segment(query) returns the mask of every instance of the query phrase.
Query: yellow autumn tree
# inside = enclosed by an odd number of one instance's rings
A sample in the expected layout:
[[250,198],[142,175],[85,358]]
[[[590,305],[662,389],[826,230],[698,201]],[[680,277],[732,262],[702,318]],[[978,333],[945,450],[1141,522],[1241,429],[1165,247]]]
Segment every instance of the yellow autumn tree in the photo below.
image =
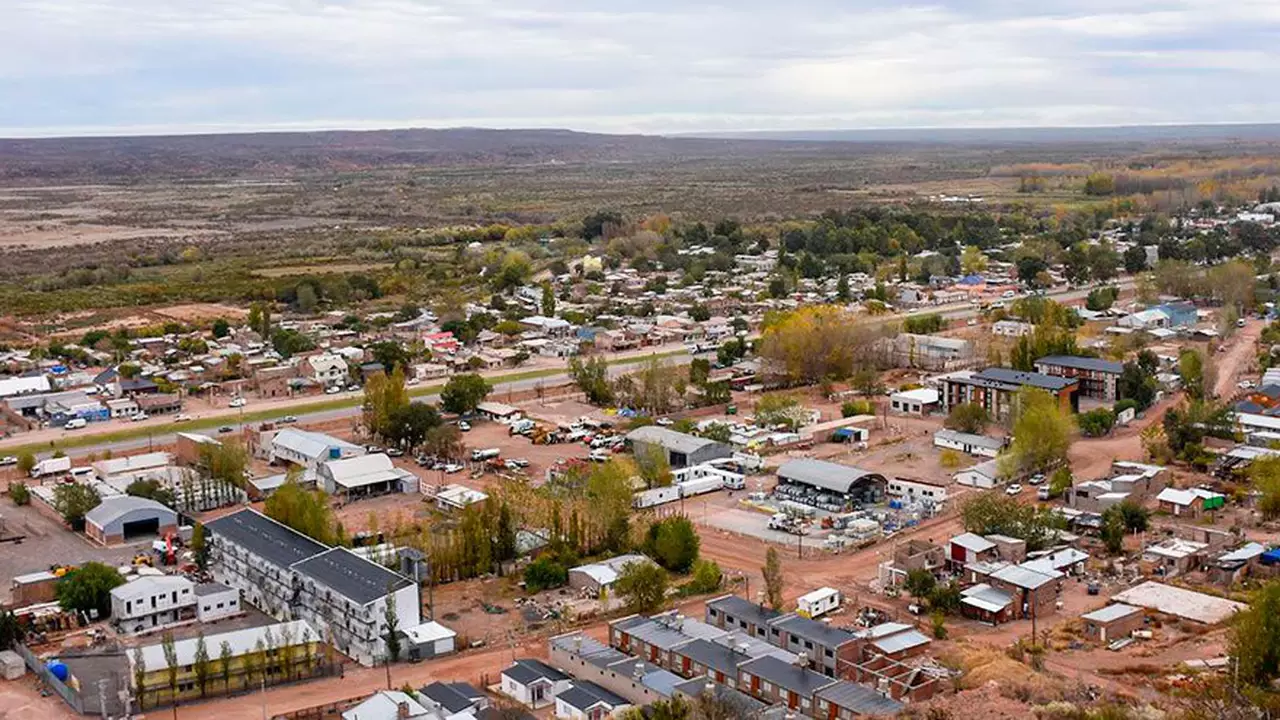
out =
[[826,379],[844,379],[871,363],[874,342],[885,330],[859,323],[855,315],[838,306],[822,305],[801,308],[784,316],[765,331],[760,344],[760,354],[769,364],[769,371],[795,383],[814,383]]

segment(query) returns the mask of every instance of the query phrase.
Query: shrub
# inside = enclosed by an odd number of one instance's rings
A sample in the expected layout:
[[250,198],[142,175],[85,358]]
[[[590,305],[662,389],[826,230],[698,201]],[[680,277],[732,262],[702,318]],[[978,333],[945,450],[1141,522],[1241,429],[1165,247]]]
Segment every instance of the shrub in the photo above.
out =
[[875,415],[875,406],[870,400],[857,400],[855,401],[847,401],[841,405],[841,413],[843,418],[847,418],[862,415]]
[[15,505],[22,506],[28,505],[30,501],[30,492],[25,483],[19,482],[12,482],[8,488],[8,495]]
[[526,589],[531,593],[535,593],[545,589],[555,588],[565,585],[568,581],[567,568],[546,556],[535,561],[526,567],[524,574]]

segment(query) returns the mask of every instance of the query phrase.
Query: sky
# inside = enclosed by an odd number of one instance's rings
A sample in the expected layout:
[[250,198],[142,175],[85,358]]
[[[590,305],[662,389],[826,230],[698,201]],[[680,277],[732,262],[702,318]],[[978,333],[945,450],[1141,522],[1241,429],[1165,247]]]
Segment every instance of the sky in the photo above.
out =
[[659,133],[914,127],[1075,126],[1280,121],[1274,70],[1280,63],[1280,0],[939,0],[917,3],[882,0],[644,0],[0,0],[0,137],[390,127],[558,127],[589,131]]

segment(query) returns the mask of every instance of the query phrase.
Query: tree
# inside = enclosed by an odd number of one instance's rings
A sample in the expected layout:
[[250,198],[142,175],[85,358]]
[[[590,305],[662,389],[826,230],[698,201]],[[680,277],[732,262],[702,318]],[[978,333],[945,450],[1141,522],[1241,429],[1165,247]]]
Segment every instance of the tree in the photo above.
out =
[[442,423],[441,417],[434,406],[418,402],[411,402],[392,410],[387,420],[386,439],[394,446],[409,449],[415,448],[424,442],[429,431]]
[[15,643],[22,642],[25,638],[25,631],[22,625],[12,611],[0,611],[0,650],[9,650]]
[[233,657],[233,650],[229,642],[224,640],[221,643],[219,651],[219,668],[222,679],[225,693],[230,691],[229,684],[231,662]]
[[932,572],[923,568],[919,568],[909,571],[904,583],[904,587],[913,597],[918,598],[927,597],[933,590],[937,583],[936,579]]
[[1023,283],[1031,287],[1039,287],[1041,282],[1040,278],[1040,274],[1048,270],[1048,265],[1042,258],[1035,256],[1025,256],[1017,261],[1016,265],[1017,269],[1018,279]]
[[704,358],[693,358],[690,363],[689,370],[689,382],[694,385],[700,386],[705,384],[712,368],[710,361]]
[[176,506],[173,492],[154,479],[138,479],[130,483],[126,488],[126,495],[150,499],[170,507]]
[[1061,467],[1053,472],[1049,479],[1049,495],[1053,498],[1060,497],[1070,489],[1074,483],[1074,479],[1071,471],[1069,467]]
[[266,500],[264,510],[266,515],[290,527],[299,532],[325,544],[334,544],[338,541],[336,524],[329,504],[327,494],[319,490],[308,490],[301,487],[294,476],[290,478]]
[[984,432],[990,419],[989,415],[984,407],[976,403],[963,403],[954,406],[944,422],[945,427],[954,431],[975,434],[980,434]]
[[101,500],[96,491],[87,485],[76,483],[58,485],[54,491],[54,506],[72,530],[81,531],[84,527],[84,518],[87,513],[99,504]]
[[614,589],[620,598],[624,600],[631,611],[639,613],[650,612],[660,608],[664,603],[669,580],[667,571],[656,564],[645,561],[636,561],[625,564],[614,584]]
[[92,560],[69,572],[57,581],[55,590],[59,604],[64,610],[82,612],[88,614],[96,610],[100,619],[110,616],[110,591],[126,581],[115,568]]
[[1029,551],[1041,550],[1051,544],[1057,537],[1062,521],[1053,509],[1034,505],[1023,505],[1016,500],[1001,493],[984,493],[971,498],[961,506],[961,515],[966,531],[981,535],[999,534],[1026,540]]
[[1125,532],[1122,518],[1110,508],[1103,513],[1102,525],[1100,531],[1100,536],[1108,552],[1112,554],[1119,554],[1123,549],[1123,543]]
[[645,482],[647,488],[666,487],[672,485],[673,479],[670,465],[665,452],[661,447],[654,445],[646,445],[640,451],[635,453],[635,461],[641,477]]
[[386,644],[388,656],[388,664],[398,660],[401,650],[401,641],[398,627],[399,623],[394,592],[394,585],[389,584],[383,616],[383,620],[387,627]]
[[410,404],[409,397],[404,381],[403,371],[398,366],[389,373],[376,374],[370,377],[364,388],[364,397],[362,405],[362,418],[365,426],[373,436],[386,440],[390,438],[392,431],[392,415],[400,412]]
[[180,666],[178,662],[174,638],[172,632],[164,632],[161,641],[163,653],[166,661],[166,669],[171,701],[176,705],[178,686],[178,677]]
[[1138,410],[1145,410],[1153,403],[1159,387],[1154,376],[1155,369],[1144,367],[1138,363],[1128,362],[1123,365],[1122,372],[1117,383],[1117,393],[1119,398],[1133,400]]
[[1083,435],[1092,438],[1100,437],[1109,434],[1114,425],[1117,416],[1110,408],[1100,407],[1085,413],[1080,414],[1077,419],[1078,424]]
[[230,326],[227,320],[224,318],[219,317],[213,321],[211,330],[213,337],[219,339],[227,337],[230,333]]
[[564,586],[568,581],[567,568],[547,555],[543,555],[526,567],[524,573],[525,588],[531,593],[536,593],[543,590]]
[[1119,515],[1126,530],[1131,533],[1145,532],[1149,528],[1150,511],[1132,500],[1127,500],[1109,509],[1114,509]]
[[733,365],[745,357],[748,349],[747,344],[742,338],[725,340],[717,349],[717,364],[722,367],[728,367]]
[[465,374],[452,376],[441,393],[441,406],[448,412],[462,414],[474,411],[477,405],[483,401],[492,390],[492,385],[482,377],[476,374]]
[[684,515],[675,515],[650,525],[644,547],[645,554],[651,556],[663,567],[673,572],[682,574],[688,572],[698,558],[700,539],[692,523]]
[[769,426],[776,425],[781,425],[794,430],[802,424],[805,415],[804,408],[796,397],[789,394],[776,392],[766,394],[757,401],[755,409],[755,416],[758,423]]
[[1188,396],[1197,400],[1204,400],[1206,391],[1205,372],[1205,359],[1201,353],[1188,347],[1180,353],[1178,361],[1179,374]]
[[193,526],[191,546],[193,552],[196,565],[202,571],[208,570],[207,569],[210,552],[205,526],[202,522],[197,521]]
[[1015,420],[1013,427],[1014,440],[1006,452],[1001,454],[999,464],[1001,475],[1008,476],[1037,472],[1047,472],[1066,461],[1074,429],[1073,419],[1061,406],[1057,398],[1046,391],[1028,386],[1020,389],[1016,397]]
[[1132,274],[1136,274],[1147,269],[1147,254],[1145,248],[1137,243],[1126,250],[1123,255],[1123,262],[1126,272]]
[[8,492],[8,496],[15,505],[20,506],[28,505],[30,501],[30,493],[29,489],[25,483],[20,481],[13,481],[9,483]]
[[613,392],[608,373],[608,363],[602,356],[595,356],[584,360],[574,357],[569,360],[569,376],[592,404],[603,406],[613,402]]
[[442,424],[431,428],[426,432],[421,447],[423,452],[440,458],[455,459],[461,459],[465,451],[460,430],[456,425],[448,424]]
[[690,584],[691,591],[695,593],[707,593],[717,591],[723,583],[723,574],[718,564],[713,560],[699,558],[693,565],[693,579]]
[[1233,675],[1244,684],[1269,690],[1272,682],[1280,675],[1280,580],[1271,580],[1254,593],[1248,609],[1236,614],[1233,620],[1229,638],[1229,655],[1233,662]]
[[1249,467],[1248,476],[1256,491],[1260,494],[1257,504],[1258,509],[1265,519],[1272,520],[1280,516],[1280,457],[1268,456],[1254,460]]
[[228,439],[215,443],[202,443],[199,449],[198,468],[211,479],[229,483],[235,487],[243,489],[246,483],[247,471],[249,462],[248,451],[242,443],[234,439]]
[[550,317],[554,317],[556,312],[556,300],[553,288],[548,281],[542,285],[541,304],[541,311],[543,316]]
[[146,701],[146,692],[145,681],[147,674],[147,669],[141,647],[135,647],[132,655],[133,687],[139,703],[139,709],[145,709]]
[[882,327],[860,324],[855,314],[839,306],[805,306],[782,317],[766,328],[759,344],[759,353],[767,362],[767,372],[796,384],[820,382],[824,378],[843,379],[872,364],[875,340],[886,331]]
[[24,476],[29,476],[37,463],[35,456],[30,450],[24,450],[18,456],[17,471]]
[[836,296],[837,301],[844,303],[848,303],[852,298],[848,277],[845,273],[841,273],[837,281]]
[[399,343],[391,341],[381,341],[368,347],[374,362],[381,364],[388,374],[398,368],[407,373],[411,357],[409,352]]
[[765,586],[765,593],[768,604],[775,610],[781,610],[783,606],[783,579],[781,561],[780,557],[775,547],[771,546],[766,551],[765,564],[762,570]]
[[967,275],[985,272],[988,268],[988,260],[979,247],[972,245],[968,245],[964,247],[961,256],[961,264],[962,272]]
[[1104,311],[1110,309],[1116,300],[1119,294],[1118,288],[1112,286],[1108,286],[1091,290],[1086,299],[1086,309],[1094,311]]
[[197,643],[194,657],[193,670],[202,698],[206,693],[207,685],[212,672],[212,668],[204,634],[200,632],[197,637]]
[[1085,195],[1102,196],[1111,195],[1115,193],[1115,179],[1112,175],[1100,172],[1096,172],[1087,176],[1084,188]]

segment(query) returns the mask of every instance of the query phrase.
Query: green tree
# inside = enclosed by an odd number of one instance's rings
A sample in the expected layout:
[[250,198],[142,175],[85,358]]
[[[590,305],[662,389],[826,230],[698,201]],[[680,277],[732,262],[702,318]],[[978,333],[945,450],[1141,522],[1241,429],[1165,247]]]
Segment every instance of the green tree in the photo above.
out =
[[693,578],[690,584],[691,591],[695,593],[708,593],[717,591],[723,583],[723,574],[718,564],[713,560],[701,558],[694,563],[692,574]]
[[30,492],[26,484],[20,481],[11,481],[8,488],[8,496],[15,505],[20,506],[28,505],[30,501]]
[[202,571],[207,571],[210,550],[207,537],[207,532],[203,523],[198,521],[194,525],[192,535],[191,547],[197,567]]
[[411,358],[410,354],[400,343],[392,341],[382,341],[371,345],[368,349],[374,362],[381,364],[386,372],[390,373],[398,368],[407,373]]
[[375,374],[365,383],[362,410],[363,423],[372,435],[385,441],[390,439],[392,434],[392,415],[403,412],[410,404],[409,396],[405,385],[403,372],[398,366],[388,374]]
[[1074,483],[1074,479],[1071,471],[1069,467],[1061,467],[1054,471],[1049,479],[1049,495],[1054,498],[1060,497],[1072,487]]
[[783,606],[783,598],[782,594],[784,583],[782,571],[781,559],[775,547],[771,546],[766,551],[765,564],[762,569],[762,574],[764,579],[766,600],[774,610],[781,610]]
[[24,450],[18,456],[17,471],[24,476],[29,476],[37,463],[35,456],[30,450]]
[[584,360],[574,357],[569,360],[569,376],[585,395],[590,403],[601,406],[613,403],[613,392],[608,373],[608,363],[602,356],[594,356]]
[[1188,396],[1196,400],[1204,400],[1206,391],[1205,374],[1205,360],[1202,354],[1195,349],[1187,348],[1180,353],[1178,361],[1179,374]]
[[219,317],[213,321],[211,330],[213,337],[219,339],[227,337],[230,333],[230,326],[227,320],[224,318]]
[[1011,476],[1035,472],[1047,472],[1066,462],[1068,450],[1072,441],[1074,426],[1073,418],[1061,406],[1056,397],[1039,388],[1023,387],[1017,394],[1015,420],[1013,427],[1014,439],[1007,451],[1000,456],[999,467],[1002,475]]
[[207,687],[212,671],[212,667],[204,633],[200,632],[197,637],[197,643],[194,657],[193,670],[202,698],[206,693]]
[[328,503],[328,497],[323,491],[303,489],[294,476],[290,478],[267,499],[264,509],[266,515],[288,526],[301,533],[326,544],[336,544],[338,539],[336,523]]
[[689,382],[694,385],[700,386],[706,383],[711,370],[711,366],[710,361],[704,358],[693,358],[690,363],[689,370]]
[[673,483],[673,477],[670,464],[664,450],[660,447],[653,445],[646,445],[635,454],[635,462],[641,477],[648,488],[667,487]]
[[568,581],[567,568],[550,557],[545,555],[526,566],[523,577],[526,585],[526,589],[531,593],[536,593],[543,590],[564,586]]
[[76,483],[58,485],[54,491],[54,507],[67,523],[69,527],[77,532],[83,530],[85,515],[100,503],[101,499],[93,489],[87,485]]
[[1118,554],[1122,551],[1125,532],[1123,520],[1118,513],[1114,512],[1110,508],[1104,513],[1100,532],[1100,536],[1109,553]]
[[669,580],[666,570],[654,563],[642,561],[636,561],[624,565],[613,586],[618,596],[625,601],[630,610],[637,613],[650,612],[661,608],[664,603]]
[[229,642],[225,640],[221,642],[219,652],[219,668],[223,683],[224,691],[230,692],[229,684],[231,663],[233,656],[233,650]]
[[97,610],[99,620],[110,616],[110,591],[126,581],[115,568],[98,562],[91,561],[83,564],[79,567],[70,571],[57,581],[55,590],[59,604],[64,610],[88,613]]
[[848,303],[852,298],[848,277],[845,273],[841,273],[837,282],[836,299],[842,303]]
[[962,250],[961,261],[962,272],[967,275],[985,272],[988,267],[988,261],[986,257],[978,246],[968,245]]
[[421,447],[423,452],[437,457],[451,459],[461,459],[466,451],[462,439],[461,431],[456,425],[444,424],[430,428],[425,435]]
[[147,674],[147,669],[141,647],[135,647],[132,656],[133,688],[139,704],[139,709],[145,709],[146,705],[146,692],[145,681]]
[[398,617],[393,585],[389,585],[383,616],[383,620],[387,628],[387,633],[385,639],[388,656],[388,664],[398,660],[401,652],[401,643]]
[[1253,489],[1259,493],[1257,508],[1264,518],[1270,520],[1280,517],[1280,457],[1270,456],[1256,459],[1250,466],[1248,470],[1248,476],[1253,485]]
[[698,558],[700,539],[692,523],[684,515],[675,515],[661,520],[650,525],[644,548],[645,554],[651,556],[663,567],[673,572],[682,574],[688,572]]
[[25,638],[25,631],[23,626],[18,620],[11,610],[0,611],[0,650],[9,650],[15,643],[22,642]]
[[542,315],[549,317],[554,317],[556,313],[556,300],[553,288],[549,282],[542,284],[541,307]]
[[476,406],[486,398],[492,390],[492,386],[481,376],[474,374],[455,375],[450,379],[441,393],[441,406],[448,412],[460,414],[467,413],[475,410]]
[[765,425],[782,425],[793,430],[800,427],[805,417],[804,409],[797,397],[786,393],[775,392],[763,395],[756,403],[755,414],[758,423]]
[[1132,274],[1136,274],[1147,269],[1147,254],[1145,248],[1137,243],[1126,250],[1123,255],[1123,262],[1126,272]]
[[1115,193],[1115,180],[1113,176],[1109,174],[1096,172],[1089,175],[1086,179],[1084,187],[1085,195],[1102,196],[1111,195]]
[[144,498],[153,500],[167,506],[175,507],[175,500],[173,492],[154,479],[138,479],[130,483],[126,488],[126,494],[131,496]]
[[1145,410],[1153,403],[1159,387],[1154,376],[1155,368],[1148,369],[1134,362],[1128,362],[1123,365],[1122,372],[1117,384],[1117,393],[1120,398],[1131,400],[1136,404],[1136,409],[1140,411]]
[[163,653],[166,661],[166,671],[171,702],[177,703],[179,665],[178,663],[174,638],[172,632],[164,632],[161,641]]
[[920,598],[928,597],[933,590],[937,583],[936,579],[930,570],[920,568],[909,571],[904,583],[904,587],[913,597]]
[[1000,534],[1025,540],[1029,551],[1038,551],[1046,548],[1056,540],[1064,522],[1053,508],[1024,505],[1002,493],[984,493],[972,497],[961,506],[961,515],[966,531],[981,535]]
[[1101,407],[1079,415],[1077,421],[1083,435],[1092,438],[1101,437],[1111,432],[1116,420],[1116,414],[1109,408]]
[[234,439],[227,439],[216,443],[204,443],[200,445],[197,465],[201,472],[211,479],[228,483],[242,490],[245,486],[249,461],[248,451],[242,443]]
[[1248,609],[1238,613],[1233,619],[1228,642],[1229,655],[1233,662],[1233,676],[1244,684],[1270,690],[1272,682],[1280,675],[1280,580],[1270,580],[1253,594]]
[[975,434],[980,434],[984,432],[990,419],[989,415],[985,408],[976,403],[963,403],[953,406],[944,422],[945,427],[954,431]]
[[388,418],[386,439],[394,446],[409,449],[416,448],[424,442],[429,431],[443,422],[435,407],[426,403],[411,402],[392,410]]

